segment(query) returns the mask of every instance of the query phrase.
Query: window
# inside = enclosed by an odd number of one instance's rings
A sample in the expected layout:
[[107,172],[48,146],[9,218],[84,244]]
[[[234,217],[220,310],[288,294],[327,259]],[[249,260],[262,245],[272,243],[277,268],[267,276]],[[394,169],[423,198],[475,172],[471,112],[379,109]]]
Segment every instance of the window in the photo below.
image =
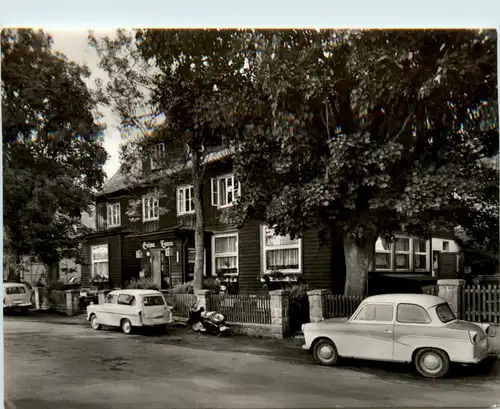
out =
[[406,270],[410,269],[410,238],[406,238],[398,237],[395,241],[395,260],[396,270]]
[[108,245],[106,244],[104,245],[92,246],[91,251],[91,276],[93,280],[108,281],[109,279],[108,249]]
[[442,246],[443,252],[448,252],[449,250],[449,242],[447,241],[443,241]]
[[233,275],[238,275],[238,236],[236,232],[232,234],[218,235],[212,237],[213,259],[213,264],[216,274]]
[[194,191],[194,186],[186,186],[177,188],[177,212],[179,215],[186,214],[190,214],[194,213],[194,201],[193,197]]
[[111,227],[120,226],[121,222],[120,221],[120,203],[113,203],[107,205],[107,223],[108,227]]
[[415,238],[414,241],[414,270],[428,270],[429,268],[428,262],[429,258],[428,253],[429,253],[428,246],[428,241],[426,240]]
[[444,323],[446,323],[455,320],[456,318],[450,307],[448,303],[442,303],[444,304],[439,304],[436,308],[436,312],[440,320]]
[[150,195],[143,197],[143,221],[150,221],[159,219],[159,200],[157,196]]
[[188,248],[187,251],[187,272],[188,280],[192,280],[194,277],[195,254],[195,249],[193,248]]
[[111,294],[111,293],[106,296],[105,303],[110,304],[116,304],[118,298],[117,294]]
[[212,205],[219,207],[231,206],[236,199],[240,196],[240,183],[235,180],[233,175],[227,175],[220,177],[216,178],[212,178],[211,182],[212,184],[211,188],[212,190]]
[[395,240],[391,243],[379,237],[375,245],[375,252],[373,264],[374,269],[380,271],[429,271],[430,267],[430,244],[429,240],[407,236],[396,236]]
[[151,147],[151,170],[155,170],[161,168],[161,164],[165,153],[165,144],[163,143],[159,143]]
[[286,273],[301,273],[301,239],[296,239],[292,240],[289,236],[283,236],[275,235],[274,229],[264,225],[262,227],[262,249],[263,253],[262,257],[263,265],[263,271],[266,273],[270,273],[274,270]]
[[165,305],[165,302],[162,296],[158,295],[153,295],[155,296],[147,296],[143,297],[143,302],[144,306],[152,306]]
[[431,320],[427,312],[420,306],[413,304],[399,304],[397,311],[397,321],[401,323],[427,324],[431,322]]
[[20,286],[14,286],[12,287],[6,287],[6,294],[10,295],[19,294],[25,294],[26,292],[25,288]]
[[120,294],[118,297],[118,304],[122,305],[133,306],[135,305],[135,297],[131,295],[127,294]]
[[360,311],[355,318],[356,321],[363,321],[386,322],[390,322],[393,320],[394,310],[394,306],[389,304],[366,304]]
[[390,270],[392,267],[391,243],[384,239],[379,237],[376,242],[375,249],[375,269],[384,269]]

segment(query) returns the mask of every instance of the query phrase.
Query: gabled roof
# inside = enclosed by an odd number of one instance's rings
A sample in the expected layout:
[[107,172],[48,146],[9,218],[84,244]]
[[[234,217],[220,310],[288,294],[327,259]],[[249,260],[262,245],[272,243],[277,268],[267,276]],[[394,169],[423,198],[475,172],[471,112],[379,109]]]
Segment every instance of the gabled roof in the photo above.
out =
[[[108,181],[99,195],[100,196],[111,194],[119,191],[127,189],[126,177],[122,172],[121,167]],[[219,151],[209,153],[204,159],[204,163],[207,164],[213,163],[231,157],[235,150],[231,148],[227,148]],[[189,161],[185,165],[176,170],[168,170],[164,171],[164,175],[167,175],[182,171],[190,168],[193,162]],[[157,173],[160,177],[162,175],[161,171]]]

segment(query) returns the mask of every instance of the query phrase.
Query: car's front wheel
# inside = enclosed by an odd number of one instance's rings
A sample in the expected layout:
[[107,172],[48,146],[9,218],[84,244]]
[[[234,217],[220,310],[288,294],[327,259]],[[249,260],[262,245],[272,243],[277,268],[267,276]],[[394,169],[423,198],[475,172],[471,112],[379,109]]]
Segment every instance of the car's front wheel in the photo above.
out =
[[335,365],[338,361],[339,357],[335,344],[331,340],[327,339],[319,339],[314,345],[313,350],[313,354],[314,358],[319,364],[329,366]]
[[414,363],[417,370],[421,375],[427,378],[433,378],[435,379],[444,377],[448,372],[450,368],[450,361],[448,355],[443,350],[432,348],[421,348],[415,355]]
[[100,323],[99,323],[95,314],[93,314],[90,319],[90,323],[91,327],[95,330],[100,330],[102,327]]
[[127,334],[127,335],[132,333],[132,326],[131,322],[127,319],[122,319],[121,324],[121,328],[123,332],[123,333]]

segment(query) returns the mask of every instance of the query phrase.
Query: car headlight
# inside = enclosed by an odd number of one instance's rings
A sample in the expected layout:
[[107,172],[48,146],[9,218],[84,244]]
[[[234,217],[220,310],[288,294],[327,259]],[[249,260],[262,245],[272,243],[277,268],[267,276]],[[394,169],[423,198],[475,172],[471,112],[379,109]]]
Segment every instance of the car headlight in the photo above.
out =
[[477,339],[477,332],[473,331],[469,331],[469,333],[470,339],[472,344],[475,344]]

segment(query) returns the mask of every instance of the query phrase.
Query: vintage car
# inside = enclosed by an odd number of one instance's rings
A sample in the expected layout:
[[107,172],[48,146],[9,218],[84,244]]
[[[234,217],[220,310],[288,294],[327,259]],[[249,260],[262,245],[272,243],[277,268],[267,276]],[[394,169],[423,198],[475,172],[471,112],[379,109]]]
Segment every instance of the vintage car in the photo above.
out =
[[19,283],[7,282],[3,283],[4,292],[4,296],[3,307],[4,311],[18,310],[27,314],[32,305],[30,298],[30,292],[25,284]]
[[92,304],[87,307],[87,318],[92,328],[98,331],[103,326],[109,326],[120,327],[125,334],[129,334],[133,331],[134,327],[161,327],[165,328],[166,324],[172,322],[172,306],[169,306],[162,293],[156,290],[132,289],[116,290],[112,291],[107,295],[103,304]]
[[318,363],[324,365],[335,365],[340,357],[397,362],[412,362],[422,376],[432,378],[441,378],[448,372],[451,362],[467,364],[480,362],[488,356],[488,337],[490,329],[488,324],[477,324],[457,320],[445,299],[431,295],[419,294],[387,294],[369,297],[364,300],[350,318],[340,319],[336,318],[314,323],[307,323],[302,326],[305,342],[302,348],[311,352]]

